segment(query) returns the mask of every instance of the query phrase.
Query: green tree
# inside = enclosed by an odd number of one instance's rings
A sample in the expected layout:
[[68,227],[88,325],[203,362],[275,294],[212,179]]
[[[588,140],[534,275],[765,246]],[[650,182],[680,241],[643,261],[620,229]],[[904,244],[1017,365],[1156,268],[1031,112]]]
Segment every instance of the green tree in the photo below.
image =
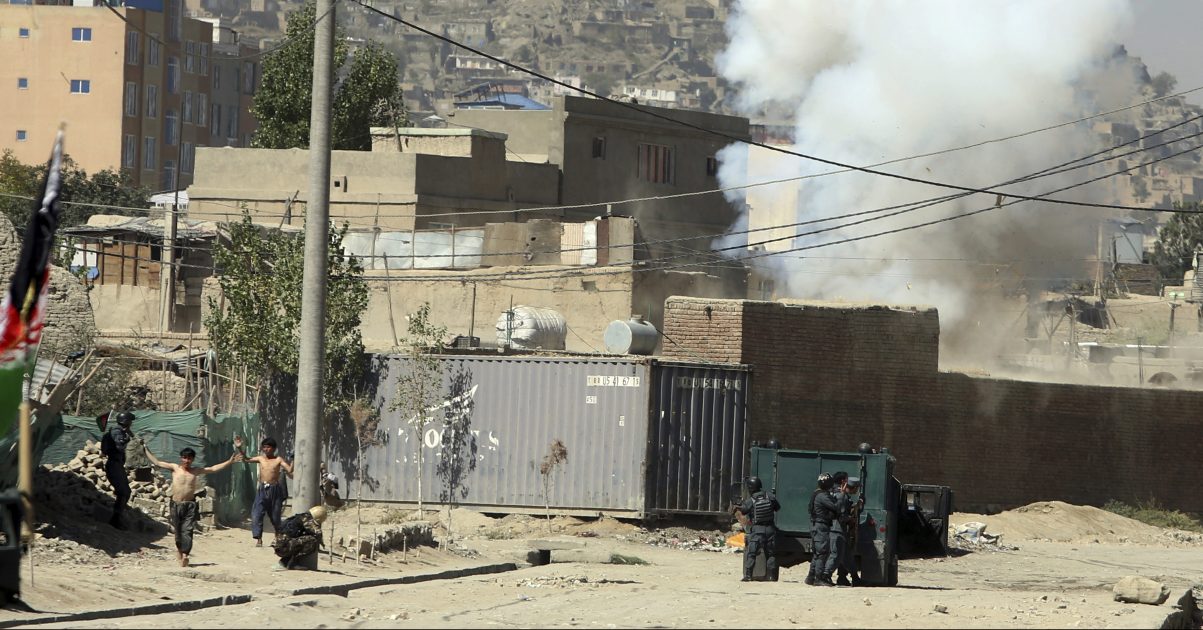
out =
[[[92,215],[99,214],[137,215],[145,214],[139,211],[117,208],[102,208],[83,204],[94,204],[127,208],[148,208],[150,193],[146,188],[134,185],[129,175],[122,171],[102,170],[90,175],[67,157],[62,168],[63,182],[60,199],[63,203],[61,210],[61,226],[66,227],[85,224]],[[46,171],[46,163],[31,165],[20,162],[8,148],[0,156],[0,210],[21,234],[30,217]]]
[[446,327],[435,325],[430,319],[430,303],[425,303],[407,318],[407,336],[403,350],[410,360],[405,370],[398,378],[396,393],[390,411],[400,411],[415,443],[418,475],[418,511],[423,511],[424,444],[426,427],[433,419],[432,415],[437,399],[441,397],[443,380],[442,363],[437,357],[445,348]]
[[[278,375],[297,376],[299,356],[299,331],[304,260],[302,237],[256,226],[244,210],[242,221],[228,225],[228,240],[215,246],[214,258],[220,274],[218,278],[225,304],[224,311],[212,297],[204,320],[220,365],[246,369],[263,384]],[[343,242],[347,229],[345,225],[342,230],[331,229],[329,234],[324,397],[327,414],[342,413],[349,409],[366,368],[366,357],[359,328],[368,300],[368,291],[363,279],[363,266],[356,257],[344,255]]]
[[[252,110],[260,123],[252,144],[263,149],[304,148],[308,147],[312,93],[313,51],[316,10],[313,2],[306,2],[304,6],[288,16],[285,36],[289,43],[264,57],[262,65],[262,85],[255,95]],[[370,126],[408,126],[398,84],[398,65],[395,56],[378,45],[366,44],[348,55],[348,44],[340,29],[336,34],[334,56],[336,82],[332,96],[331,143],[333,150],[367,150],[371,148]],[[350,67],[343,70],[349,59]]]
[[1203,213],[1179,213],[1173,215],[1161,229],[1149,261],[1156,266],[1164,279],[1175,284],[1183,278],[1183,273],[1190,268],[1195,251],[1203,248]]

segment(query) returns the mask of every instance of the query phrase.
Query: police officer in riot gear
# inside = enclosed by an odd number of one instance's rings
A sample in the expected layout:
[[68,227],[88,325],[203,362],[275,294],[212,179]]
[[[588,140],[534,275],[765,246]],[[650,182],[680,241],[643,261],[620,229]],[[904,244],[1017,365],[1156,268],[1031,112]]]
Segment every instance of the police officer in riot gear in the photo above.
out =
[[818,478],[817,488],[812,494],[809,509],[811,524],[812,556],[809,573],[805,581],[807,584],[819,586],[832,586],[830,560],[834,552],[831,547],[831,535],[832,525],[838,515],[838,507],[836,499],[831,493],[835,481],[829,473],[822,473]]
[[122,518],[132,494],[126,469],[126,448],[133,435],[130,429],[135,416],[127,410],[116,414],[116,423],[108,428],[102,439],[101,446],[102,454],[106,456],[104,467],[105,474],[113,488],[115,496],[114,508],[109,524],[117,529],[126,529]]
[[830,533],[831,547],[831,554],[828,561],[828,574],[835,573],[837,577],[835,584],[841,586],[857,586],[860,582],[855,563],[853,542],[859,523],[859,516],[863,503],[859,494],[860,479],[849,476],[846,472],[840,471],[833,475],[833,483],[832,496],[836,498],[837,515],[832,524]]
[[745,550],[743,576],[742,581],[751,581],[757,555],[762,549],[765,553],[767,574],[770,581],[778,581],[778,568],[776,558],[776,540],[775,513],[780,509],[780,505],[774,494],[762,488],[761,480],[753,475],[747,479],[746,486],[749,495],[739,507],[739,511],[747,517],[748,524],[745,533]]

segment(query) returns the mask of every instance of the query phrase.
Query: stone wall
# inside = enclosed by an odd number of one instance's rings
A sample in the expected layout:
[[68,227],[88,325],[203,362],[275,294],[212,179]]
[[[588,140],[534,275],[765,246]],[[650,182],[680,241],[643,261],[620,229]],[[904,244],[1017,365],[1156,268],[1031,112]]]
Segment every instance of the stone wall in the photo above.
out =
[[1154,499],[1168,507],[1195,512],[1203,511],[1203,494],[1194,491],[1203,479],[1194,445],[1200,433],[1203,392],[1073,385],[984,378],[938,371],[938,315],[931,309],[673,298],[666,302],[665,333],[678,343],[665,343],[665,355],[747,363],[753,367],[748,406],[749,440],[778,439],[787,447],[826,450],[854,450],[861,441],[887,446],[898,458],[897,474],[904,482],[945,484],[954,487],[957,509],[997,510],[1052,499],[1099,506],[1111,498],[1132,502]]

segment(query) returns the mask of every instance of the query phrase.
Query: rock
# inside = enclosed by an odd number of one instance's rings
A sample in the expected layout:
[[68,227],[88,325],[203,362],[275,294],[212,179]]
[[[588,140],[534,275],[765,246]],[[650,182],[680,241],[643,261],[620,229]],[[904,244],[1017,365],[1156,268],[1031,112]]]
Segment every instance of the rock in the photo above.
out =
[[933,609],[936,613],[947,614],[948,610],[946,606],[940,604],[936,604]]
[[1138,576],[1126,576],[1116,583],[1113,589],[1114,600],[1129,603],[1139,603],[1153,605],[1161,605],[1169,598],[1169,589],[1163,584],[1150,579]]

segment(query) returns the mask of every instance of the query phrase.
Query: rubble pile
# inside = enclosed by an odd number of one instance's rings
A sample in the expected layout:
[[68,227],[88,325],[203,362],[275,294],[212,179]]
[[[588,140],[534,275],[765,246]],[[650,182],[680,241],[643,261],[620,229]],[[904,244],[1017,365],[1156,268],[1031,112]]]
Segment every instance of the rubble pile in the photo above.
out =
[[518,588],[567,588],[590,587],[595,588],[601,585],[623,583],[603,578],[592,579],[583,575],[577,576],[542,576],[519,580],[514,583]]
[[[59,503],[83,513],[90,513],[104,499],[112,500],[114,494],[104,470],[105,459],[101,453],[100,444],[89,440],[68,463],[42,467],[48,473],[61,473],[42,475],[35,486],[42,500],[53,498]],[[143,481],[137,480],[133,471],[129,471],[131,491],[130,506],[140,508],[147,516],[166,521],[169,515],[170,503],[170,481],[157,474],[142,475]],[[214,521],[213,489],[208,488],[197,499],[201,513],[200,524],[212,526]],[[106,503],[102,508],[111,509],[111,503]]]
[[630,540],[652,546],[686,550],[696,550],[727,553],[742,553],[741,549],[731,547],[726,544],[727,536],[718,531],[711,532],[691,530],[684,528],[671,528],[664,530],[650,530],[642,529],[636,534],[631,536],[619,535],[614,537],[621,540]]
[[337,546],[347,550],[349,554],[357,554],[363,557],[371,557],[377,554],[395,550],[411,549],[419,545],[433,546],[435,544],[433,525],[428,522],[414,522],[403,524],[365,535],[362,541],[353,536],[339,537],[336,542]]
[[108,564],[111,560],[108,554],[103,551],[70,539],[45,537],[40,534],[37,539],[35,552],[39,560],[50,559],[62,563],[82,564],[94,566]]

